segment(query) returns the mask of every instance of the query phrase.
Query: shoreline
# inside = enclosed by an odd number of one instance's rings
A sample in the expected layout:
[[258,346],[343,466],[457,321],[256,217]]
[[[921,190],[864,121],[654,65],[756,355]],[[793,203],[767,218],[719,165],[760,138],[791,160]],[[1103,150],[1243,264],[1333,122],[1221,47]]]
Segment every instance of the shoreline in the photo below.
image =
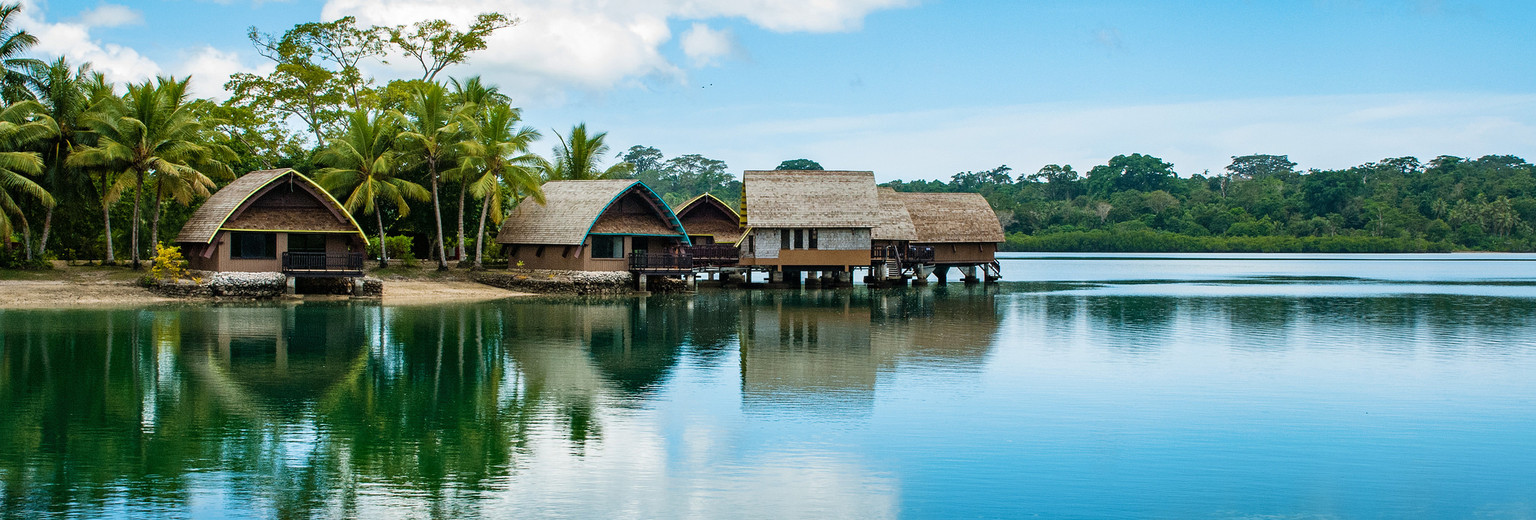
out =
[[[136,281],[144,274],[121,267],[69,266],[61,263],[50,270],[4,272],[15,278],[0,279],[0,310],[43,309],[60,309],[79,306],[92,307],[133,307],[177,303],[191,304],[242,301],[238,299],[218,299],[207,297],[172,297],[159,294],[141,285]],[[469,279],[468,274],[451,273],[447,275],[413,276],[387,275],[384,280],[384,295],[370,300],[389,306],[412,306],[456,302],[485,301],[535,295],[484,284]],[[324,295],[314,295],[250,301],[317,301],[351,299]]]

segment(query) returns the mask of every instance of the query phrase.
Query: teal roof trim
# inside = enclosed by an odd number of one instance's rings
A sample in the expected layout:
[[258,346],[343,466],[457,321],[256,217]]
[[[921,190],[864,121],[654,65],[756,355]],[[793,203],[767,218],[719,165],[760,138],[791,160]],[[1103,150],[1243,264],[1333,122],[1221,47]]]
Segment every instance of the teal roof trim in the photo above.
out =
[[[646,194],[657,203],[672,226],[687,247],[692,245],[687,233],[680,220],[675,214],[667,203],[644,183],[638,180],[618,193],[610,200],[590,223],[586,231],[587,236],[593,234],[591,230],[599,219],[611,208],[612,204],[633,190],[636,185],[644,189]],[[640,235],[624,233],[622,234],[598,234],[605,235],[652,236],[673,236],[671,235]]]

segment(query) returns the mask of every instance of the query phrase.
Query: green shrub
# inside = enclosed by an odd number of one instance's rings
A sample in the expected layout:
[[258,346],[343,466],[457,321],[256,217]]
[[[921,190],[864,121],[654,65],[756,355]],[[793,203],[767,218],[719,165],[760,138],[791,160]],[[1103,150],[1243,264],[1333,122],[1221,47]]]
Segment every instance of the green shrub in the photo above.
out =
[[[384,241],[387,245],[389,258],[399,260],[408,264],[414,263],[415,259],[412,249],[412,237],[406,236],[387,236]],[[378,238],[370,238],[367,247],[366,252],[372,259],[378,259],[380,252]]]

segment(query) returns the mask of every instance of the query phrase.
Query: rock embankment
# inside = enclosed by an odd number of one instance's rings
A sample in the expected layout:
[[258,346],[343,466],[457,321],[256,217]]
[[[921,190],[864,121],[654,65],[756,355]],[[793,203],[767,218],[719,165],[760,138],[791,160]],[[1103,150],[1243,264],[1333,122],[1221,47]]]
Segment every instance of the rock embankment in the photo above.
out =
[[579,271],[518,269],[510,271],[486,271],[474,273],[473,279],[477,282],[514,291],[538,293],[579,294],[609,294],[629,292],[633,290],[634,278],[630,273],[618,271]]
[[[185,279],[161,281],[145,280],[145,285],[152,291],[163,296],[183,298],[258,299],[272,299],[284,296],[287,291],[287,277],[281,273],[265,272],[199,272],[190,280]],[[300,294],[350,294],[363,297],[377,297],[383,294],[383,281],[377,278],[365,277],[362,281],[362,290],[355,294],[350,278],[316,278],[303,280],[298,287]]]

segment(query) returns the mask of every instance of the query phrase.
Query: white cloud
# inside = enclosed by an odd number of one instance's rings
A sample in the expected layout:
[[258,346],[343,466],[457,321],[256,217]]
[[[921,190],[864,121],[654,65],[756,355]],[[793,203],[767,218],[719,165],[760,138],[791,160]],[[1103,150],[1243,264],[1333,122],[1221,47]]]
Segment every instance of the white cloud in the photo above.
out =
[[175,68],[175,73],[178,77],[190,75],[192,79],[189,87],[194,96],[222,100],[227,99],[230,93],[224,90],[223,85],[232,74],[239,72],[269,73],[274,67],[268,63],[258,68],[245,65],[237,53],[222,51],[210,46],[204,46],[190,52],[189,56]]
[[680,41],[681,48],[694,66],[707,66],[715,64],[720,58],[740,53],[739,47],[731,33],[727,30],[715,30],[703,23],[696,22],[683,35]]
[[112,4],[100,4],[96,8],[87,10],[80,14],[79,19],[81,24],[90,27],[112,27],[143,24],[144,20],[140,12],[124,5]]
[[[1233,156],[1255,153],[1286,154],[1302,168],[1344,168],[1389,157],[1415,156],[1425,160],[1443,154],[1471,157],[1506,153],[1536,159],[1536,95],[1428,93],[1424,94],[1314,96],[1226,100],[1188,103],[1094,107],[1064,104],[1023,105],[783,120],[715,128],[703,123],[682,128],[613,128],[611,141],[624,142],[627,136],[645,136],[645,143],[664,149],[685,149],[727,161],[736,170],[770,167],[787,158],[808,157],[829,168],[873,169],[881,180],[947,178],[954,173],[1007,164],[1022,174],[1049,164],[1069,164],[1083,172],[1117,154],[1148,153],[1172,162],[1182,176],[1223,169]],[[761,120],[747,115],[732,120]]]
[[105,8],[109,11],[121,7],[104,4],[96,9],[82,14],[80,23],[51,23],[44,20],[45,10],[36,2],[28,1],[24,5],[16,25],[38,37],[39,43],[32,49],[36,54],[47,56],[63,56],[75,63],[90,62],[95,70],[102,72],[113,82],[140,81],[160,73],[160,66],[132,48],[110,43],[103,43],[90,35],[91,23],[103,23],[95,14]]
[[[497,32],[488,42],[490,48],[474,56],[475,73],[484,75],[518,99],[557,103],[569,88],[597,92],[616,87],[642,85],[646,80],[681,81],[685,71],[664,56],[663,49],[673,38],[669,21],[703,21],[718,18],[740,18],[769,30],[823,32],[859,29],[865,16],[876,10],[908,5],[910,0],[466,0],[329,0],[321,11],[322,20],[352,15],[363,25],[396,25],[437,18],[463,24],[481,12],[497,11],[521,18],[520,26]],[[683,37],[680,46],[693,65],[702,66],[738,51],[730,33],[696,23]],[[392,70],[377,72],[407,77],[418,75],[405,60],[395,60]]]

